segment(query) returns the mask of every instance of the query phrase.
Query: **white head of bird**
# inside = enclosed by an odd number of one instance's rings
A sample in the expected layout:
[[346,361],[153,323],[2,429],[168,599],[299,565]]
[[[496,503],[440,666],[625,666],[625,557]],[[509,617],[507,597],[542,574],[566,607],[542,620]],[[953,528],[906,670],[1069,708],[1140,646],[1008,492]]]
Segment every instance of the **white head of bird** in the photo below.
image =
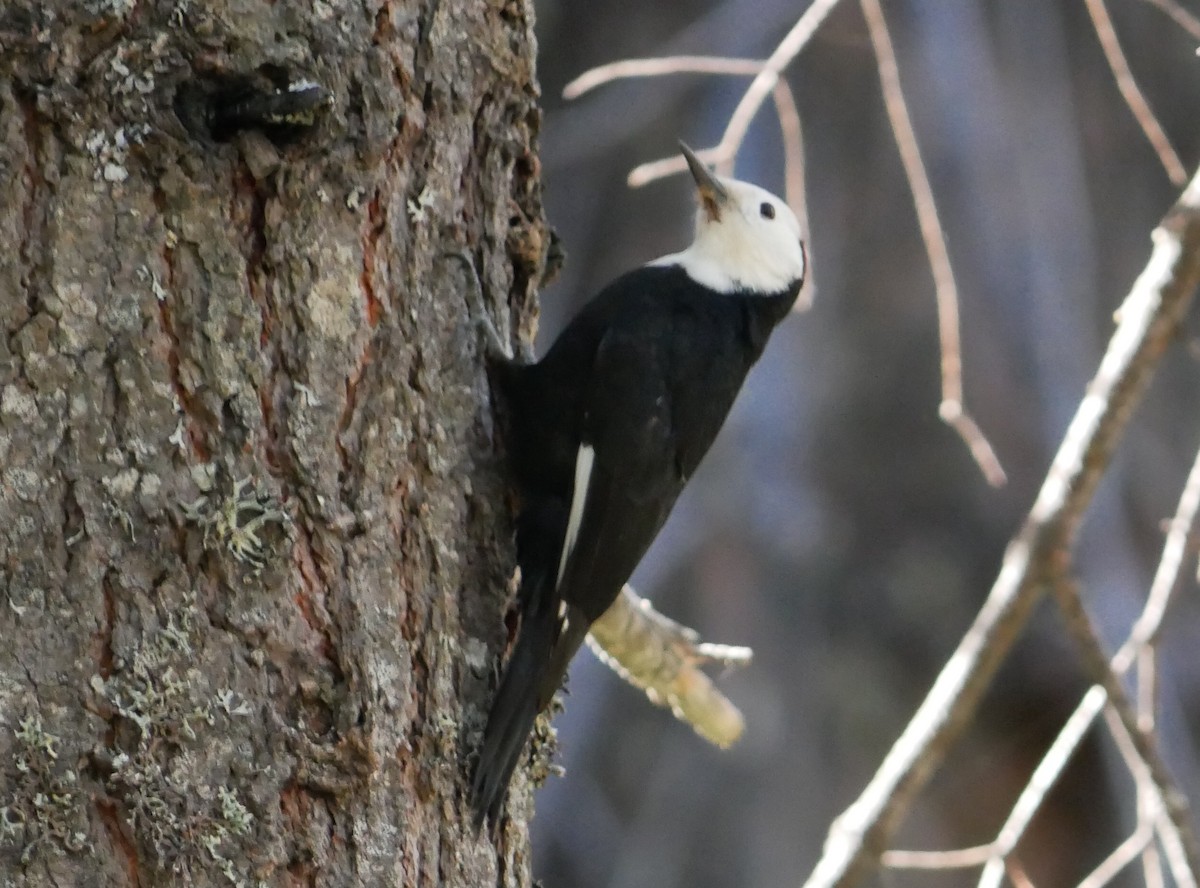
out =
[[785,292],[805,275],[806,260],[799,220],[782,199],[751,183],[714,176],[687,146],[680,144],[696,183],[699,202],[693,243],[686,250],[657,259],[652,265],[680,265],[695,282],[721,293],[741,292],[766,295]]

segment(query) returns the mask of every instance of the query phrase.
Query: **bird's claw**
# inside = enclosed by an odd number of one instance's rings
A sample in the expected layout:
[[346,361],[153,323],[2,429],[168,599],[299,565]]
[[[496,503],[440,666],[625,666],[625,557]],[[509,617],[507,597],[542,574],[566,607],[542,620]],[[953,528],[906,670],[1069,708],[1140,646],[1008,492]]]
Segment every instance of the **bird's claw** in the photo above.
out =
[[500,333],[488,313],[484,299],[482,285],[471,256],[463,250],[455,250],[444,253],[445,257],[457,260],[469,271],[472,283],[468,297],[468,305],[471,321],[484,337],[486,347],[489,353],[511,361],[514,357],[511,344]]

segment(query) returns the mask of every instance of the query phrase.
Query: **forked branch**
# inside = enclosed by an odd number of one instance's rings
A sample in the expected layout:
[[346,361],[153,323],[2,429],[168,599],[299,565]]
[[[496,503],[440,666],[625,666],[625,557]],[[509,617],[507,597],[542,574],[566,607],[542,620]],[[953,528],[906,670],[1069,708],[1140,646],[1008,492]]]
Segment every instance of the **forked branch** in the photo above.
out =
[[875,868],[903,814],[974,715],[983,694],[1050,582],[1067,572],[1079,523],[1147,384],[1177,332],[1200,281],[1200,174],[1196,175],[1154,233],[1151,258],[1122,305],[1116,331],[1054,459],[1030,514],[1009,546],[998,577],[980,613],[936,681],[929,694],[858,800],[833,823],[822,857],[805,884],[811,888],[854,885]]

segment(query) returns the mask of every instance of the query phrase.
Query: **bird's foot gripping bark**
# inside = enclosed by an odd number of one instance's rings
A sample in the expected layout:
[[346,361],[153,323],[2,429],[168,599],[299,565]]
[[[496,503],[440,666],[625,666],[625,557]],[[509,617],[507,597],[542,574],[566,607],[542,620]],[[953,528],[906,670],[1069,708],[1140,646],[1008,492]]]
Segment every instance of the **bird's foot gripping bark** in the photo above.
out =
[[472,323],[482,335],[489,357],[510,361],[514,361],[514,351],[507,339],[502,336],[488,313],[481,281],[472,258],[466,251],[456,250],[442,254],[447,258],[457,260],[468,271],[471,283],[467,297],[469,312]]

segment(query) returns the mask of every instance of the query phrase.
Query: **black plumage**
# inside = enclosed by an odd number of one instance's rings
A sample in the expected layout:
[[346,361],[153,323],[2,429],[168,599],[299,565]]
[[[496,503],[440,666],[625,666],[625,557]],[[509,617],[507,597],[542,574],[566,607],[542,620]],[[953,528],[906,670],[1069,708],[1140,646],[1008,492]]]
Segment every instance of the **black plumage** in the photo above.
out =
[[521,572],[519,633],[490,710],[470,793],[476,821],[498,818],[510,778],[538,713],[548,705],[591,624],[609,608],[664,524],[679,495],[722,426],[750,368],[760,356],[773,329],[790,311],[802,286],[806,264],[798,220],[786,205],[756,185],[713,177],[690,150],[681,145],[697,185],[701,207],[691,248],[619,277],[594,298],[568,326],[541,360],[531,365],[497,360],[493,376],[504,406],[505,438],[520,503],[517,524],[517,557]]
[[[537,714],[549,703],[590,626],[613,602],[665,522],[674,503],[720,429],[749,369],[762,353],[770,333],[795,303],[802,281],[777,294],[719,293],[693,281],[680,265],[643,266],[613,281],[572,321],[542,360],[534,364],[501,363],[494,372],[507,414],[506,441],[521,502],[517,533],[518,561],[522,572],[520,632],[490,713],[471,793],[477,821],[498,816],[508,783]],[[572,499],[579,446],[590,445],[595,454],[582,521],[560,582],[556,582]]]

